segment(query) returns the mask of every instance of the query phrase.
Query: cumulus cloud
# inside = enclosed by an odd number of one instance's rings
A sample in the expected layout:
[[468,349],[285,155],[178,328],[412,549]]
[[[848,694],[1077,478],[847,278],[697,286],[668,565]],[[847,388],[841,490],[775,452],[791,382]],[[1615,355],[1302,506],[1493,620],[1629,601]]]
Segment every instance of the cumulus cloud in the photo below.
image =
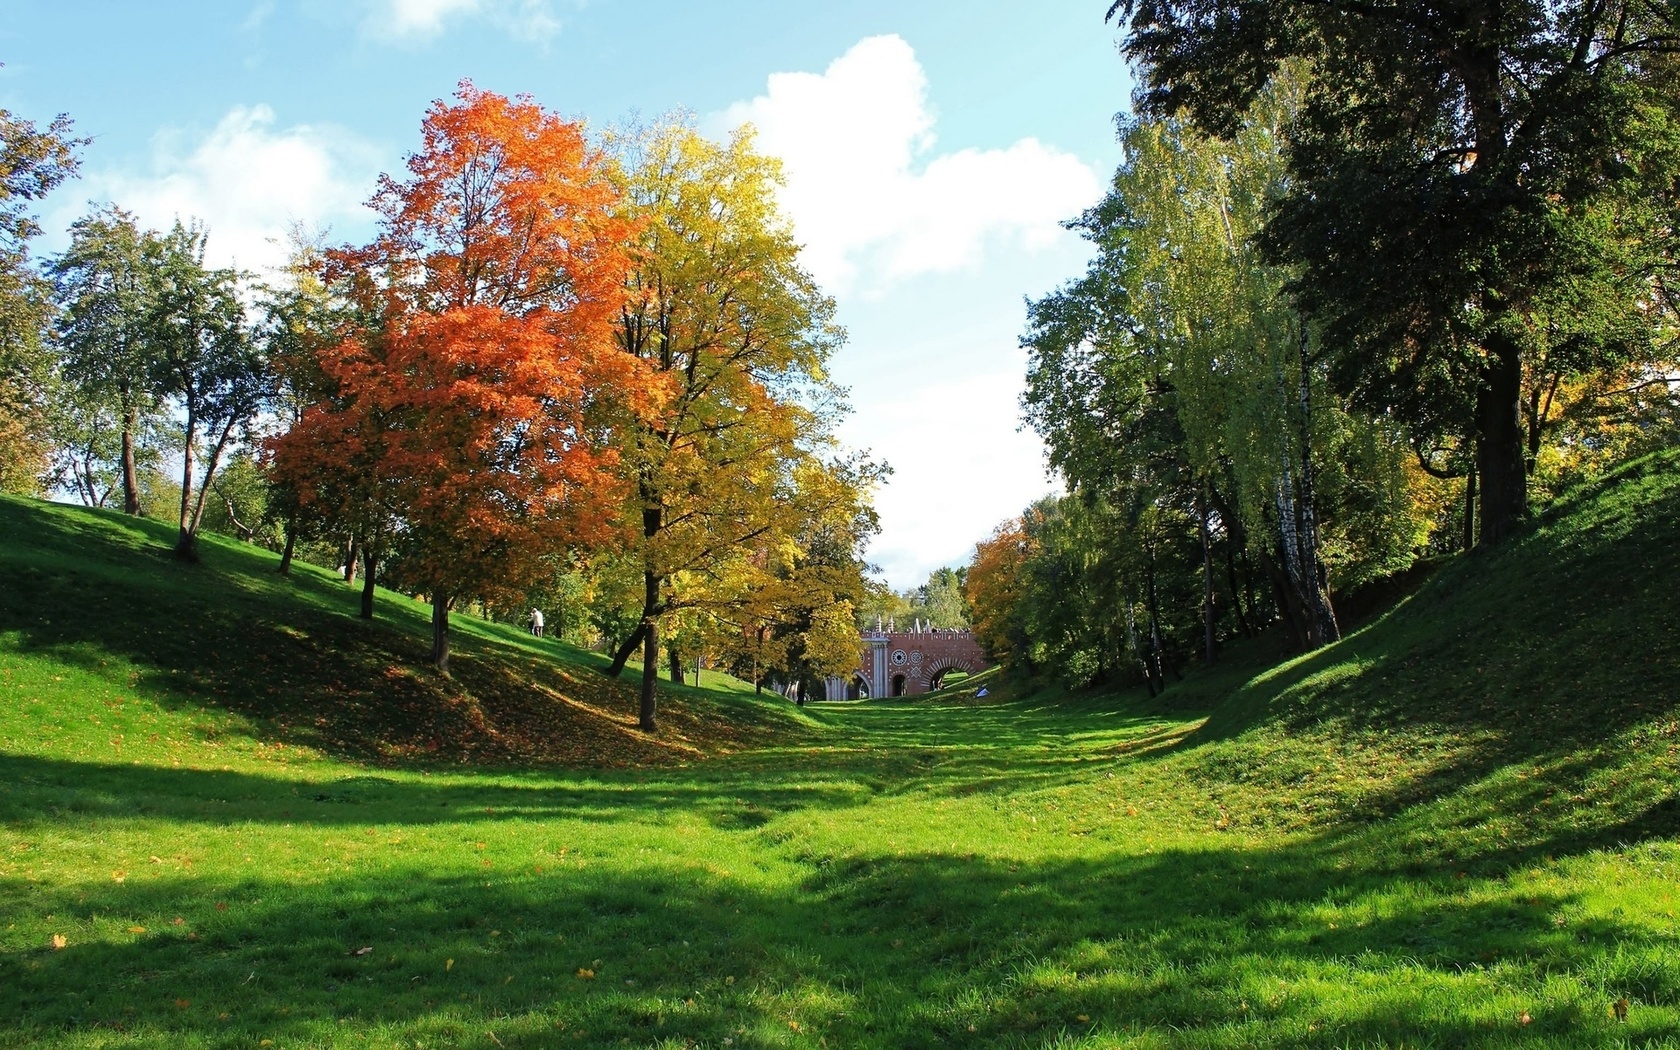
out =
[[389,40],[426,40],[440,35],[450,22],[470,18],[483,18],[519,39],[539,43],[546,42],[559,32],[562,24],[552,11],[549,0],[377,0],[365,26],[370,35]]
[[926,76],[909,45],[896,35],[865,38],[820,73],[778,73],[769,77],[766,94],[730,107],[723,118],[732,126],[750,122],[759,132],[761,149],[783,158],[787,184],[780,199],[805,247],[804,262],[824,285],[841,291],[860,284],[867,290],[918,274],[948,272],[978,264],[989,247],[1040,249],[1064,234],[1059,223],[1095,201],[1103,189],[1099,175],[1075,156],[1026,137],[1005,148],[938,153]]
[[991,372],[955,377],[865,404],[842,432],[857,443],[873,443],[894,468],[894,474],[873,499],[883,528],[868,554],[892,586],[901,589],[918,585],[937,567],[966,564],[976,541],[1054,486],[1046,476],[1043,445],[1035,435],[1013,429],[1023,380],[1019,372]]
[[[260,272],[285,260],[284,234],[294,223],[307,227],[349,226],[339,234],[347,237],[372,219],[362,202],[371,195],[381,160],[374,149],[344,130],[303,124],[276,130],[274,110],[265,105],[235,107],[207,134],[196,138],[179,131],[164,131],[153,139],[149,171],[88,170],[78,190],[97,201],[110,201],[134,213],[144,225],[164,229],[177,220],[202,220],[209,228],[208,254],[211,262]],[[60,229],[74,216],[61,215]]]

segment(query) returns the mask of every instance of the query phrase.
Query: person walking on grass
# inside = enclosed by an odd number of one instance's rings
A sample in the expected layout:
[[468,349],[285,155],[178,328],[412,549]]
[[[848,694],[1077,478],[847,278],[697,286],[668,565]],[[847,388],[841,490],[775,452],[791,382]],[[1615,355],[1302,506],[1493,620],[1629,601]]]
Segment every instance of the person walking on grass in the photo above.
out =
[[544,629],[544,620],[542,612],[539,609],[531,608],[528,618],[528,623],[531,634],[536,637],[542,638]]

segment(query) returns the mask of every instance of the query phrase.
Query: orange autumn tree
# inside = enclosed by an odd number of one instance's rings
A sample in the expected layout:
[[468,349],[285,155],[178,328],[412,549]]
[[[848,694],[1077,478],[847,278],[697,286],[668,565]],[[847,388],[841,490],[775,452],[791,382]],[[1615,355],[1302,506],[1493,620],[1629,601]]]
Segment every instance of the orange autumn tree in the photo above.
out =
[[1016,517],[999,524],[988,538],[977,544],[974,558],[963,585],[963,594],[971,606],[974,635],[990,656],[1007,663],[1027,642],[1020,628],[1020,605],[1022,597],[1022,573],[1036,546],[1022,518]]
[[508,598],[522,593],[557,548],[600,540],[621,496],[598,420],[598,409],[638,408],[648,397],[637,359],[614,348],[613,327],[624,293],[631,226],[616,213],[617,196],[580,126],[560,119],[528,99],[486,93],[463,81],[453,103],[435,102],[423,122],[423,147],[407,160],[407,179],[382,176],[371,204],[380,216],[380,233],[371,244],[327,252],[323,275],[352,318],[343,337],[324,346],[319,363],[332,391],[274,445],[275,467],[304,504],[364,527],[381,521],[404,584],[431,595],[434,664],[448,672],[450,607],[458,600]]

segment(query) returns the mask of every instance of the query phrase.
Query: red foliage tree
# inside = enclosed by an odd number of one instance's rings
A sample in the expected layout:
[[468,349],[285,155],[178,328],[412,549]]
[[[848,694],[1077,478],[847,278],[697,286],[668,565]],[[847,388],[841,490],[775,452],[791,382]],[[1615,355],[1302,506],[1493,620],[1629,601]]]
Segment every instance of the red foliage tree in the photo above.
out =
[[552,552],[565,544],[595,542],[618,516],[609,511],[620,496],[594,410],[648,397],[639,362],[614,347],[612,324],[623,298],[630,227],[615,212],[616,196],[581,127],[548,113],[525,96],[511,99],[461,84],[454,103],[435,102],[423,123],[423,147],[407,160],[408,179],[383,176],[371,204],[381,215],[380,234],[370,245],[327,252],[324,277],[351,308],[345,338],[325,344],[319,360],[333,394],[306,411],[293,429],[273,444],[276,467],[306,505],[325,502],[328,515],[388,515],[389,542],[401,557],[404,579],[432,596],[434,664],[448,672],[448,612],[456,599],[519,595]]

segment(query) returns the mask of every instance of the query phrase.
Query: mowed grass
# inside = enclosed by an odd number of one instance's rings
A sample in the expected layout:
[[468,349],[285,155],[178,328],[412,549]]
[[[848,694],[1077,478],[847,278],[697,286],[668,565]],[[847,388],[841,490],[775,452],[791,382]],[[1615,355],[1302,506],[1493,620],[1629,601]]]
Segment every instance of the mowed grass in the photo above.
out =
[[744,688],[671,690],[659,739],[634,734],[632,690],[598,675],[598,659],[483,623],[462,627],[460,674],[442,683],[424,671],[424,607],[393,597],[372,626],[353,618],[354,594],[322,573],[282,582],[262,553],[213,543],[203,567],[176,567],[145,523],[20,501],[0,502],[0,1044],[72,1047],[687,1047],[1680,1047],[1680,645],[1680,459],[1643,460],[1563,502],[1511,549],[1453,563],[1413,597],[1332,649],[1278,665],[1263,638],[1152,702],[1136,694],[1069,697],[978,677],[933,700],[790,706]]

